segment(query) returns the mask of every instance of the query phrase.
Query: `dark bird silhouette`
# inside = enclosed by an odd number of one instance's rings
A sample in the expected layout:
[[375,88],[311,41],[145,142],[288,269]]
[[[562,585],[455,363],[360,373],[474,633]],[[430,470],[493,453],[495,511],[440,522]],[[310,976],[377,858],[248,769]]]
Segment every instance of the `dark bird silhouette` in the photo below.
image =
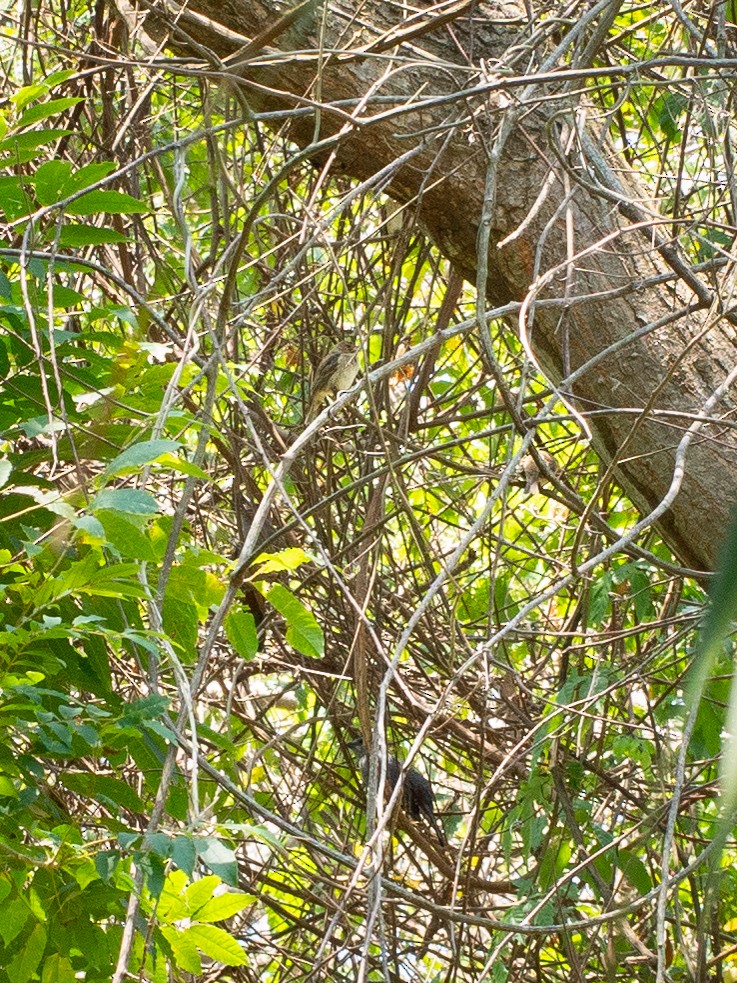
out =
[[[411,767],[404,773],[402,797],[403,806],[410,817],[415,821],[423,817],[427,820],[434,830],[442,847],[448,844],[442,827],[434,812],[434,793],[430,783],[415,767]],[[347,744],[356,755],[364,785],[368,786],[370,761],[363,739],[358,737]],[[387,780],[392,792],[402,772],[401,762],[393,755],[387,754]]]

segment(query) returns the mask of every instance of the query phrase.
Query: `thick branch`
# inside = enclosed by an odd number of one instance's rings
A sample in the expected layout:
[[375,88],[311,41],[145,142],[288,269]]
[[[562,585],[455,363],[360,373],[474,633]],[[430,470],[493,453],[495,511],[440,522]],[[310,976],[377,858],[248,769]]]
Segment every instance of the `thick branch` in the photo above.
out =
[[[496,175],[489,255],[488,298],[495,305],[512,299],[560,297],[561,306],[528,307],[523,329],[534,357],[555,385],[572,372],[577,377],[569,398],[582,413],[597,410],[590,424],[596,447],[634,501],[646,512],[656,506],[671,483],[675,451],[683,431],[727,375],[734,359],[733,329],[714,307],[708,320],[699,308],[719,291],[703,291],[689,273],[689,286],[640,285],[668,268],[664,249],[643,248],[642,223],[628,229],[625,208],[582,154],[574,165],[571,160],[583,111],[563,86],[554,86],[546,63],[545,84],[522,90],[518,81],[529,63],[531,30],[522,4],[438,4],[410,25],[401,21],[401,9],[390,3],[371,3],[354,19],[356,7],[330,7],[321,39],[321,14],[272,33],[268,32],[284,10],[269,2],[197,0],[184,9],[169,7],[179,20],[171,38],[180,50],[186,46],[186,32],[197,38],[197,55],[207,47],[234,65],[250,105],[256,112],[293,111],[289,135],[304,148],[328,136],[339,136],[331,163],[333,170],[364,180],[404,156],[405,162],[384,190],[400,202],[411,202],[437,244],[461,274],[473,282],[477,267],[477,235],[484,201],[487,164],[503,112],[512,106],[516,114]],[[706,570],[713,566],[737,488],[731,408],[722,402],[725,420],[705,424],[698,443],[689,450],[682,490],[660,522],[658,527],[685,564]],[[278,46],[243,64],[244,41],[262,36]],[[658,216],[642,208],[640,192],[618,181],[626,196],[657,226]],[[514,104],[521,91],[534,94],[538,107]],[[683,426],[664,423],[663,411],[682,413]],[[635,422],[621,408],[641,408],[643,416]],[[662,326],[643,332],[643,325],[657,322]]]

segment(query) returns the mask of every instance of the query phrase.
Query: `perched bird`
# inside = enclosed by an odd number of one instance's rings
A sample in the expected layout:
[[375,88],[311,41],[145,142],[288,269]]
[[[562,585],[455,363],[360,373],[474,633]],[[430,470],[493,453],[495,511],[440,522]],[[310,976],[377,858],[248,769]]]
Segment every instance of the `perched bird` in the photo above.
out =
[[[448,844],[442,827],[434,812],[434,795],[430,782],[412,766],[404,774],[402,800],[404,808],[413,820],[418,820],[424,816],[434,830],[442,848]],[[363,739],[358,737],[347,744],[356,754],[364,785],[368,785],[370,761]],[[401,763],[395,756],[387,754],[387,778],[390,789],[393,790],[401,774]]]
[[322,360],[315,371],[311,386],[310,400],[304,423],[309,424],[316,417],[325,398],[338,392],[349,389],[353,384],[358,373],[358,351],[351,341],[345,340],[338,343]]
[[[540,482],[545,480],[545,476],[542,472],[532,454],[528,454],[523,457],[519,465],[519,469],[525,481],[525,492],[528,494],[538,494]],[[547,451],[539,450],[538,454],[544,464],[554,476],[559,476],[561,473],[561,469],[556,460]]]

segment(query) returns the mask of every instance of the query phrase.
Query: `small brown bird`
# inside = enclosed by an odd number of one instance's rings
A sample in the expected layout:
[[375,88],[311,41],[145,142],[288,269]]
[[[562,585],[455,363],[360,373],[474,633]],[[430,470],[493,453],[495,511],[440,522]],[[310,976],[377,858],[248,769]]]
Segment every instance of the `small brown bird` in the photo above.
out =
[[[543,474],[533,456],[530,454],[522,458],[519,469],[525,481],[525,492],[528,494],[538,494],[540,490],[539,485],[544,481],[546,476]],[[547,451],[539,450],[538,453],[543,462],[554,476],[559,476],[561,473],[561,468],[555,459]]]
[[358,373],[358,351],[351,341],[345,340],[338,343],[319,364],[314,374],[311,386],[311,393],[309,405],[305,418],[305,424],[309,424],[316,417],[325,398],[336,393],[349,389],[353,384]]

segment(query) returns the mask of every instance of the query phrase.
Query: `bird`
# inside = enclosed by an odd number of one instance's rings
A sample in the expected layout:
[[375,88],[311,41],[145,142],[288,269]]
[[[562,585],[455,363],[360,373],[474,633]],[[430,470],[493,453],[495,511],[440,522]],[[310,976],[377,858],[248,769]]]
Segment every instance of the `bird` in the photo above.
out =
[[[545,475],[541,470],[532,454],[528,454],[523,457],[520,463],[519,469],[525,481],[525,494],[538,494],[540,482],[545,480]],[[543,463],[554,476],[561,476],[561,467],[548,451],[539,450],[538,453]]]
[[[447,840],[441,824],[435,815],[434,806],[434,793],[430,783],[414,766],[405,771],[402,798],[404,808],[414,821],[424,817],[434,829],[441,847],[447,846]],[[364,785],[368,785],[369,775],[369,757],[362,738],[359,737],[349,742],[348,746],[356,755]],[[387,753],[387,777],[390,790],[394,789],[402,771],[402,763],[393,755]]]
[[309,424],[317,415],[321,405],[326,397],[338,392],[349,389],[353,384],[358,373],[358,352],[352,341],[344,340],[336,345],[322,360],[315,371],[311,386],[310,400],[307,412],[305,416],[305,424]]

